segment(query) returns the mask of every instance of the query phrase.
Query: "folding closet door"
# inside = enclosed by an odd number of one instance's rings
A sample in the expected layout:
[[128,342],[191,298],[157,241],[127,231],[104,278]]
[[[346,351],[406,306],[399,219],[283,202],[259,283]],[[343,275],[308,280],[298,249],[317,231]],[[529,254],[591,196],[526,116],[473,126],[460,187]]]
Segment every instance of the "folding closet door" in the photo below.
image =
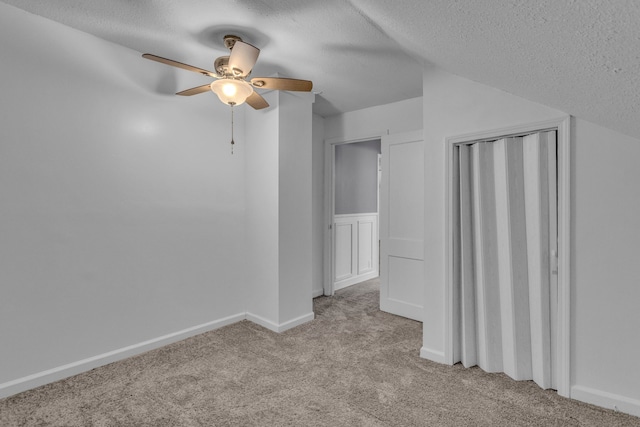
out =
[[502,371],[516,380],[532,379],[543,388],[555,387],[555,360],[557,309],[557,226],[556,131],[550,131],[457,146],[455,164],[457,170],[454,195],[454,278],[458,284],[455,297],[459,303],[456,318],[459,338],[454,352],[466,367],[477,365],[489,372]]

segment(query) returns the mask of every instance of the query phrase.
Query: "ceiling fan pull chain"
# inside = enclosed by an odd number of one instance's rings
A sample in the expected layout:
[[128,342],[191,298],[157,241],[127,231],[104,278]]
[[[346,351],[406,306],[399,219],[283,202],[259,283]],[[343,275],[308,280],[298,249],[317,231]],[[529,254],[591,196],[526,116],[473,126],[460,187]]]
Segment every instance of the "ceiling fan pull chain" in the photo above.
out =
[[235,142],[234,141],[234,113],[233,104],[229,104],[231,105],[231,154],[233,154],[233,150]]

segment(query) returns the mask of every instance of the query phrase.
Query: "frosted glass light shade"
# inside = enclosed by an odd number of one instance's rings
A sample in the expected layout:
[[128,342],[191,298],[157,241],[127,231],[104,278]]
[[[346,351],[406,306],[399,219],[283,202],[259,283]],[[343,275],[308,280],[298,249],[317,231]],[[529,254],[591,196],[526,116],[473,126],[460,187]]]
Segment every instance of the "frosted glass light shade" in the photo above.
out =
[[245,102],[245,100],[253,93],[253,88],[246,81],[233,79],[224,78],[212,82],[210,86],[212,91],[216,94],[223,103],[231,105],[239,105]]

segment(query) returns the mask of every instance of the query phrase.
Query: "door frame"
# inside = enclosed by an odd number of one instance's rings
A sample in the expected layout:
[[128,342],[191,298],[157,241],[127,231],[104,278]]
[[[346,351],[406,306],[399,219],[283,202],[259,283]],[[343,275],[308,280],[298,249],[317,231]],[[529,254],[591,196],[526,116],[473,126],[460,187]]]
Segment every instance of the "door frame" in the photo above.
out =
[[323,264],[323,291],[325,296],[333,296],[335,292],[333,288],[334,267],[333,256],[333,232],[332,227],[335,208],[335,146],[380,139],[385,135],[389,135],[389,130],[362,134],[330,138],[324,140],[325,147],[324,170],[324,229],[323,233],[324,237]]
[[571,373],[570,369],[571,331],[570,325],[571,313],[571,277],[570,248],[571,244],[570,179],[570,138],[571,116],[565,116],[556,119],[493,130],[450,137],[445,138],[445,169],[446,183],[445,228],[446,233],[445,244],[445,335],[444,362],[450,364],[454,364],[454,344],[455,340],[454,317],[453,280],[454,276],[453,249],[453,197],[452,185],[454,177],[453,156],[455,146],[483,140],[494,140],[500,137],[514,136],[546,130],[557,130],[558,240],[558,339],[557,353],[558,394],[565,397],[570,397]]

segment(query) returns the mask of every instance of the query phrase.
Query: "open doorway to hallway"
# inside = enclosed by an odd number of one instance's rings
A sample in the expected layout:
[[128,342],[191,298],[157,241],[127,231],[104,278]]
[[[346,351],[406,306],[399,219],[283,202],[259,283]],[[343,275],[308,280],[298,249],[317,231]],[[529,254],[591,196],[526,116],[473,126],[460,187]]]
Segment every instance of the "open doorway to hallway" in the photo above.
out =
[[[423,221],[424,205],[423,144],[422,131],[390,135],[386,133],[356,140],[325,140],[325,225],[325,268],[324,295],[333,295],[336,290],[376,277],[380,278],[380,307],[383,311],[421,321],[424,280],[423,265]],[[342,150],[350,152],[369,145],[370,152],[369,185],[371,197],[368,204],[360,208],[353,207],[353,203],[361,203],[363,197],[353,177],[354,166],[348,162],[343,162]],[[364,154],[354,156],[357,162],[362,161]]]
[[332,151],[333,175],[332,184],[333,200],[331,228],[332,240],[332,292],[376,277],[379,273],[379,222],[378,218],[379,194],[379,161],[381,150],[381,139],[368,140],[335,145]]

